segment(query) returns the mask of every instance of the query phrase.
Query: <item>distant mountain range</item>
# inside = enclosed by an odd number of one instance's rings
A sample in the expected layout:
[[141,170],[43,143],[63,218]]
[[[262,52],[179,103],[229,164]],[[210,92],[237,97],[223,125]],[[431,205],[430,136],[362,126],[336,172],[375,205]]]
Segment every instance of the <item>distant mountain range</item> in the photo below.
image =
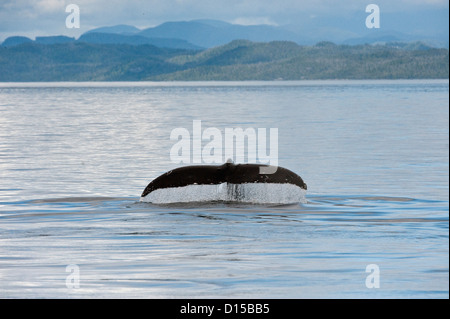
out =
[[393,31],[361,29],[353,31],[352,26],[346,29],[328,27],[324,25],[309,24],[297,29],[291,26],[282,27],[269,25],[244,25],[232,24],[217,20],[195,20],[191,21],[166,22],[160,25],[142,30],[134,26],[126,25],[120,25],[96,28],[84,33],[77,39],[65,36],[58,36],[38,37],[34,40],[26,37],[18,36],[9,37],[2,44],[5,48],[25,43],[52,44],[74,42],[80,42],[98,44],[122,44],[139,45],[148,44],[163,48],[200,50],[226,44],[234,40],[240,39],[258,42],[283,41],[290,41],[303,45],[313,45],[324,40],[331,41],[337,44],[381,44],[393,42],[415,42],[420,41],[431,47],[448,47],[448,30],[437,36],[411,35]]
[[[440,41],[378,29],[366,36],[346,30],[329,28],[319,29],[310,24],[304,26],[301,33],[294,28],[265,25],[243,26],[216,20],[193,20],[195,21],[169,22],[142,30],[129,24],[97,28],[84,33],[77,39],[65,36],[42,36],[35,39],[19,36],[8,37],[0,47],[0,81],[129,81],[152,80],[268,80],[280,79],[289,80],[314,79],[414,79],[449,78],[449,49],[439,45]],[[329,41],[317,41],[318,37],[336,40],[337,44]]]

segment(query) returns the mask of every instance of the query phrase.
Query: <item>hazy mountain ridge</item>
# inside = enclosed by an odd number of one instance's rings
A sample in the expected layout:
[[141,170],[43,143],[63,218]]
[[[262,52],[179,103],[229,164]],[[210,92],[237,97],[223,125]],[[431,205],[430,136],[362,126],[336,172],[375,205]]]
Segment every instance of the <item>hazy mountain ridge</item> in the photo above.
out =
[[147,44],[152,45],[162,48],[185,49],[199,50],[204,48],[192,44],[184,40],[173,38],[154,38],[137,35],[129,35],[110,33],[102,33],[90,32],[82,35],[78,40],[78,42],[82,42],[100,44],[118,44],[141,45]]
[[[312,45],[321,41],[329,41],[339,44],[368,44],[398,42],[422,42],[431,47],[448,47],[448,31],[443,30],[440,34],[426,33],[429,35],[407,34],[397,31],[391,31],[384,29],[368,29],[363,26],[364,16],[354,16],[346,22],[319,20],[308,20],[296,27],[290,26],[258,25],[239,25],[217,20],[201,20],[166,22],[154,27],[142,29],[129,25],[118,25],[95,28],[86,32],[76,39],[63,36],[39,37],[40,42],[36,38],[35,42],[44,43],[46,41],[50,44],[77,41],[95,43],[110,43],[140,45],[145,44],[150,44],[162,47],[192,49],[209,48],[226,44],[237,39],[243,39],[255,42],[286,41],[291,41],[301,45]],[[27,42],[33,42],[33,40],[25,37],[16,36],[7,38],[1,46],[11,46]]]

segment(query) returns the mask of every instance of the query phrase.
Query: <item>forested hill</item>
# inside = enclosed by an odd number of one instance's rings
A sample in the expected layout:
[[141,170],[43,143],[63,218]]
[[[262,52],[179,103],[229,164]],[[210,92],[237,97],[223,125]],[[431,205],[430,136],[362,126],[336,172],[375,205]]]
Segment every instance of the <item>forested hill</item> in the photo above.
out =
[[265,43],[237,40],[225,45],[203,50],[171,49],[159,48],[152,45],[100,44],[76,42],[51,44],[29,43],[0,47],[0,81],[130,81],[153,80],[271,80],[279,79],[290,80],[313,79],[445,79],[449,77],[449,50],[428,47],[420,43],[376,45],[338,45],[328,42],[322,42],[312,46],[303,46],[287,41],[277,41]]

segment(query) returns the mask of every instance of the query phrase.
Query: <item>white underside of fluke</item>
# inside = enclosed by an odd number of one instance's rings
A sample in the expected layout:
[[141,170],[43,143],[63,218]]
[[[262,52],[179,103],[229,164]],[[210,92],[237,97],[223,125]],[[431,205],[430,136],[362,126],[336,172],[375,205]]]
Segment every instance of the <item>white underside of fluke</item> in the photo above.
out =
[[264,204],[279,204],[302,203],[306,203],[306,190],[292,184],[268,183],[253,183],[233,184],[224,183],[213,185],[199,185],[195,184],[181,187],[166,188],[158,189],[141,198],[140,202],[148,202],[158,204],[180,203],[187,202],[202,202],[215,201],[234,202]]

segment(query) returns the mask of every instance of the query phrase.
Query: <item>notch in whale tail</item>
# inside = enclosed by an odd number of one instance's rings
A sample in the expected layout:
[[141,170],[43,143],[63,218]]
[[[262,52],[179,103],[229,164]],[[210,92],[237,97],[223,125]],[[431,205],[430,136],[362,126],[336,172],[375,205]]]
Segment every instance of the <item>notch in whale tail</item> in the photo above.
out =
[[302,201],[307,188],[306,184],[300,176],[285,168],[273,166],[256,164],[235,164],[229,160],[221,165],[200,165],[180,167],[167,172],[150,182],[141,195],[141,201],[159,203],[187,202],[198,201],[225,201],[281,203]]

